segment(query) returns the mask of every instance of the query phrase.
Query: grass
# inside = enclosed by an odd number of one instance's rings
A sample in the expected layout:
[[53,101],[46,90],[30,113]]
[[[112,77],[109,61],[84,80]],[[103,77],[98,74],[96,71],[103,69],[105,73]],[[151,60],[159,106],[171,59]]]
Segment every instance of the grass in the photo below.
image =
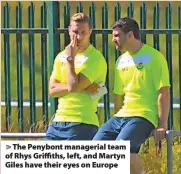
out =
[[[162,150],[160,154],[157,154],[156,152],[156,148],[154,147],[153,140],[152,141],[152,145],[151,143],[150,148],[148,152],[149,153],[145,153],[141,152],[142,159],[144,160],[145,164],[146,174],[167,174],[167,151],[166,144],[165,140],[162,146]],[[181,145],[178,140],[175,140],[175,142],[173,146],[173,174],[180,174],[181,172]]]

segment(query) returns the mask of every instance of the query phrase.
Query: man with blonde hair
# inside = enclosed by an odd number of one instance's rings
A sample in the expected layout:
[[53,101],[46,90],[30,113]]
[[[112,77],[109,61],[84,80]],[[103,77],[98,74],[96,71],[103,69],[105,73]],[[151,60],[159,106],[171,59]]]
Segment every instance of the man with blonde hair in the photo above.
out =
[[99,124],[98,117],[96,113],[99,99],[101,95],[98,95],[98,97],[92,97],[98,93],[101,88],[99,84],[104,84],[106,79],[107,67],[105,59],[101,53],[94,46],[90,44],[90,38],[92,31],[89,17],[83,13],[75,13],[71,18],[69,29],[69,33],[71,42],[65,49],[56,56],[54,63],[53,71],[50,78],[49,85],[49,92],[52,97],[58,97],[58,108],[55,114],[55,116],[46,133],[45,140],[91,140],[97,132]]

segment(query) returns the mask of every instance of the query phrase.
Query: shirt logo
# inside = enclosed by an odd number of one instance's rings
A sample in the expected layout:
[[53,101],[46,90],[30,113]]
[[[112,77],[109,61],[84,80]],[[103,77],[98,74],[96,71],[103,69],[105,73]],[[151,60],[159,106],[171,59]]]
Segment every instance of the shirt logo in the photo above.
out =
[[141,61],[138,65],[137,63],[137,68],[138,70],[142,70],[143,68],[143,63]]
[[122,71],[128,71],[128,67],[126,68],[122,68]]

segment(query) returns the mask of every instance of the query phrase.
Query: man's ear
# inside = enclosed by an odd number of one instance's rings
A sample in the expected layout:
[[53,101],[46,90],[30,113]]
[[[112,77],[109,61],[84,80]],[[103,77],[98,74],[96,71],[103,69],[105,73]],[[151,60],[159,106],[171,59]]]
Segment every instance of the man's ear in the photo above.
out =
[[131,30],[129,33],[128,31],[128,36],[129,38],[133,38],[134,36],[133,32]]

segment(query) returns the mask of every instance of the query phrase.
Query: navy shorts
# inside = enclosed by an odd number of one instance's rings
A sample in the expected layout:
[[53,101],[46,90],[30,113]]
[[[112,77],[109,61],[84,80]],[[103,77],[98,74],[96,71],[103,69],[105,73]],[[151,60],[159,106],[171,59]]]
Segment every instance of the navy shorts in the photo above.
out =
[[85,123],[67,122],[52,122],[48,128],[47,133],[46,131],[46,135],[44,139],[45,140],[92,140],[98,130],[98,127],[94,125],[84,124]]
[[93,140],[130,140],[131,149],[130,150],[131,153],[138,153],[140,149],[141,146],[150,135],[153,129],[154,129],[154,125],[152,123],[145,119],[140,117],[131,117],[127,118],[119,117],[112,117],[100,128],[94,137]]

